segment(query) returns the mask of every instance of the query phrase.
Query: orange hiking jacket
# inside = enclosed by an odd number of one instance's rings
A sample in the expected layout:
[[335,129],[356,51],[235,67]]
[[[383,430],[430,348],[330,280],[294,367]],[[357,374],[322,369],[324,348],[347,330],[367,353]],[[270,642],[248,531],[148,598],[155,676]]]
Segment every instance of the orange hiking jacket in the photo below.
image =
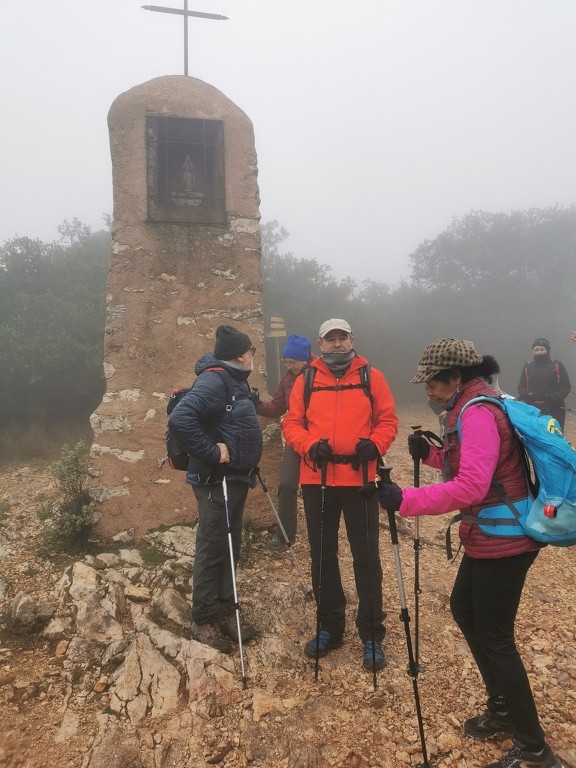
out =
[[[382,372],[371,367],[370,372],[370,390],[373,403],[362,388],[352,389],[312,391],[306,412],[304,406],[304,376],[299,376],[294,385],[290,400],[290,407],[281,426],[286,442],[303,457],[300,470],[300,484],[321,484],[321,469],[314,470],[312,461],[307,454],[311,446],[320,439],[327,437],[335,455],[353,455],[359,438],[368,438],[374,442],[381,455],[385,454],[396,437],[398,421],[394,408],[394,399]],[[315,358],[310,365],[316,369],[313,387],[360,384],[359,370],[367,363],[367,359],[356,354],[344,376],[338,380],[328,368],[322,358]],[[337,464],[329,462],[327,466],[327,486],[363,486],[362,467],[356,470],[349,464]],[[377,462],[373,461],[368,463],[368,478],[373,481]]]

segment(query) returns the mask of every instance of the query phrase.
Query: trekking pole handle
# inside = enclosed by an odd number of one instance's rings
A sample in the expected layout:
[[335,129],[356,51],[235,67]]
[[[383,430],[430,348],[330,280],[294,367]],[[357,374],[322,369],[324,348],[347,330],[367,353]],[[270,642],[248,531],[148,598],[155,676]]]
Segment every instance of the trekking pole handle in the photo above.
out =
[[[376,478],[376,484],[380,483],[384,485],[388,484],[392,484],[391,475],[390,477],[392,467],[378,466]],[[393,546],[398,545],[398,535],[394,510],[386,510],[388,517],[391,540]]]
[[[414,486],[419,488],[420,482],[420,462],[421,458],[420,453],[420,446],[418,442],[418,448],[417,455],[413,457],[414,471]],[[420,436],[423,434],[421,425],[417,425],[411,427],[415,436]]]
[[[320,466],[321,466],[321,487],[326,489],[327,467],[327,462],[323,461]],[[330,443],[328,437],[322,437],[319,442],[326,444]]]
[[377,476],[382,484],[392,484],[390,473],[391,473],[392,467],[378,466],[377,471]]

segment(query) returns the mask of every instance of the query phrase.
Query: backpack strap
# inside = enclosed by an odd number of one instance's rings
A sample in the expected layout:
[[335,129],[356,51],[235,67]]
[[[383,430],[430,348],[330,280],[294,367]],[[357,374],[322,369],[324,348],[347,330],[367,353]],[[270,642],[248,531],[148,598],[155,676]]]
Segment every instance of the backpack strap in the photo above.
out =
[[231,412],[233,405],[237,398],[235,394],[233,377],[222,367],[208,367],[200,375],[209,371],[218,372],[226,387],[226,412]]
[[530,390],[529,381],[529,363],[525,363],[524,368],[524,370],[525,388],[527,392]]
[[303,400],[304,404],[304,411],[306,412],[308,408],[309,403],[312,392],[314,379],[316,371],[316,368],[310,366],[305,369],[303,374],[304,380]]
[[370,386],[370,365],[368,362],[359,369],[359,376],[360,380],[358,384],[352,384],[319,386],[315,387],[314,382],[316,371],[316,367],[309,367],[304,370],[304,392],[303,396],[305,413],[308,408],[311,396],[313,392],[324,391],[338,391],[361,388],[369,399],[372,407],[373,405],[373,397]]

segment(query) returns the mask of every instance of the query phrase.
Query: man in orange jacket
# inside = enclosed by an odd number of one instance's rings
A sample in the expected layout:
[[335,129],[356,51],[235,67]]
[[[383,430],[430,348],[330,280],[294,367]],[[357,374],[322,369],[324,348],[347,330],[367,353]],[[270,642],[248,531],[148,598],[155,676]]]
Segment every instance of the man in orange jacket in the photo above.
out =
[[363,665],[365,669],[382,668],[385,664],[382,642],[385,636],[384,613],[382,607],[382,571],[379,554],[379,511],[376,497],[364,500],[358,489],[374,478],[378,458],[386,453],[396,436],[398,421],[391,392],[382,372],[368,366],[368,361],[353,350],[354,338],[350,325],[343,319],[329,319],[321,325],[318,339],[321,355],[309,364],[315,375],[311,386],[309,377],[301,376],[296,380],[282,428],[287,443],[302,457],[300,475],[312,562],[311,567],[312,582],[319,613],[319,633],[304,646],[307,657],[323,656],[343,643],[346,601],[341,581],[338,557],[338,535],[340,518],[343,513],[352,557],[359,601],[356,624],[363,646]]

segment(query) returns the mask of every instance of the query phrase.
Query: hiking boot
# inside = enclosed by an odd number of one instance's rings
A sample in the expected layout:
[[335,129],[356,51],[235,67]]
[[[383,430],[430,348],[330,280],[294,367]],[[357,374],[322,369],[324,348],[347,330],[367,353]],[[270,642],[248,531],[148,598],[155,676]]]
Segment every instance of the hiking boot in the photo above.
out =
[[318,657],[322,657],[326,656],[328,652],[341,646],[344,638],[335,636],[335,635],[327,630],[320,630],[319,634],[307,642],[304,649],[304,654],[310,658],[316,658],[318,645]]
[[380,670],[384,668],[386,664],[386,661],[383,650],[382,643],[378,641],[367,640],[364,644],[363,661],[363,668],[369,671],[373,671],[373,669]]
[[[266,548],[273,552],[281,552],[287,550],[288,546],[285,540],[277,534],[272,537],[266,542]],[[294,540],[290,540],[290,545],[294,544]]]
[[232,652],[233,648],[232,644],[228,638],[224,637],[218,626],[212,622],[201,624],[193,622],[190,629],[191,637],[198,642],[205,644],[223,653],[228,654]]
[[534,753],[523,748],[516,743],[499,761],[486,765],[485,768],[562,768],[562,765],[548,745],[539,753]]
[[[217,618],[217,623],[221,630],[225,635],[236,643],[238,643],[238,628],[236,618],[236,610],[230,602],[225,602]],[[256,628],[252,625],[244,622],[242,616],[242,611],[240,611],[240,630],[242,643],[246,643],[257,635]]]
[[[226,636],[236,643],[238,643],[238,629],[236,617],[232,616],[220,620],[219,624],[222,631]],[[256,629],[253,625],[243,622],[241,617],[240,624],[240,630],[242,643],[245,643],[254,638],[257,633]]]
[[493,711],[488,708],[482,715],[467,719],[464,723],[464,733],[472,738],[483,739],[491,738],[500,733],[511,733],[513,730],[512,724],[507,716]]

